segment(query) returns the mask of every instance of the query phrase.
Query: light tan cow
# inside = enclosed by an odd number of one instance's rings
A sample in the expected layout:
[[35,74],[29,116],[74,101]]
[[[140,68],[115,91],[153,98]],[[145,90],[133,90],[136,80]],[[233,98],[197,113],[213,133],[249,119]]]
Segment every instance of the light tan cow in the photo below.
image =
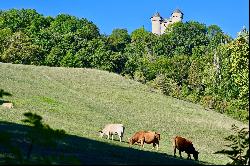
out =
[[100,135],[100,137],[104,137],[102,136],[107,135],[109,140],[110,134],[111,136],[113,141],[113,135],[116,134],[119,136],[120,142],[122,142],[122,140],[124,133],[125,128],[123,124],[107,124],[103,129],[99,131]]
[[13,108],[13,103],[4,103],[1,105],[5,108],[9,109]]

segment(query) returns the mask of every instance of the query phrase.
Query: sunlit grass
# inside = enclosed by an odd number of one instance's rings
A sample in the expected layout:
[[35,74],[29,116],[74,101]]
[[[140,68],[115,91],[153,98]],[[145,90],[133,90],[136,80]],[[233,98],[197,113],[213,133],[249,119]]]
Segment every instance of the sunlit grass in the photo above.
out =
[[[225,164],[230,160],[225,156],[213,153],[224,148],[225,143],[223,138],[231,134],[231,125],[235,124],[239,126],[244,126],[241,122],[232,119],[216,112],[210,111],[206,111],[202,106],[183,101],[157,93],[151,92],[147,86],[125,78],[113,73],[92,69],[66,68],[61,68],[43,67],[7,64],[0,63],[0,88],[12,94],[12,97],[4,97],[4,99],[14,102],[14,108],[9,110],[0,108],[0,120],[5,121],[19,123],[24,118],[23,113],[30,111],[43,117],[43,121],[48,124],[53,128],[60,129],[64,129],[66,133],[121,146],[128,147],[128,144],[99,138],[98,132],[106,123],[122,123],[126,126],[124,138],[125,141],[135,132],[139,130],[153,130],[161,133],[160,149],[159,152],[172,155],[173,151],[171,141],[173,136],[180,135],[192,140],[196,148],[200,153],[199,159],[202,161],[217,164]],[[150,151],[153,145],[146,145],[144,150]],[[132,148],[140,149],[139,145]],[[182,155],[186,158],[186,153]]]

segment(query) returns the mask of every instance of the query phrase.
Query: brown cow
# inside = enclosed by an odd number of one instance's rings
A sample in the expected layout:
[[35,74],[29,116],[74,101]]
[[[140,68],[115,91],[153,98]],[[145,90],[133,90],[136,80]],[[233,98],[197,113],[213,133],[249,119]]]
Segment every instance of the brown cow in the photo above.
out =
[[197,160],[198,160],[198,156],[199,152],[195,150],[195,148],[193,146],[192,142],[186,139],[179,136],[177,136],[173,138],[174,155],[175,157],[176,155],[175,156],[176,152],[176,147],[179,151],[180,158],[181,156],[182,158],[181,153],[183,151],[185,151],[188,155],[187,159],[191,159],[191,155],[189,154],[193,154],[194,159]]
[[130,139],[129,137],[129,144],[133,145],[135,143],[141,143],[141,145],[144,149],[144,143],[150,144],[153,143],[153,147],[154,149],[156,145],[157,147],[157,151],[159,147],[160,133],[149,131],[140,131],[136,132]]

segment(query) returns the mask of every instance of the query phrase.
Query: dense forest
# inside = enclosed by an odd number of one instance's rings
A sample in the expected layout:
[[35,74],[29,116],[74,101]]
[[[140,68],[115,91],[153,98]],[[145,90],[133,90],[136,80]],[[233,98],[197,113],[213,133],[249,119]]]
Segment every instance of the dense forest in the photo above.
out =
[[152,91],[159,91],[165,95],[192,102],[201,104],[208,110],[215,110],[221,113],[224,113],[234,118],[245,122],[249,121],[249,74],[249,31],[243,28],[235,39],[224,33],[219,26],[215,25],[206,26],[205,24],[194,21],[181,22],[175,23],[168,27],[163,35],[158,36],[148,31],[142,27],[133,31],[130,35],[126,29],[114,29],[110,35],[101,34],[97,26],[92,22],[84,18],[79,18],[66,14],[60,14],[55,17],[46,17],[32,9],[10,9],[12,10],[0,11],[0,61],[6,63],[25,64],[82,68],[95,68],[117,73],[145,84],[152,88]]

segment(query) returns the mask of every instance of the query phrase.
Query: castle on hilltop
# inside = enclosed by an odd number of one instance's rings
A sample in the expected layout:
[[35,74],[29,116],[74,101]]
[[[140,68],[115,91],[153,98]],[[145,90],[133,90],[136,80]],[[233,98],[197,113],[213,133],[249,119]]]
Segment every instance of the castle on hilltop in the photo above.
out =
[[183,17],[184,14],[178,9],[176,9],[171,15],[171,16],[168,20],[167,18],[163,19],[160,15],[159,12],[157,12],[151,17],[152,29],[152,33],[159,35],[163,34],[166,28],[171,24],[173,24],[173,23],[182,21]]

